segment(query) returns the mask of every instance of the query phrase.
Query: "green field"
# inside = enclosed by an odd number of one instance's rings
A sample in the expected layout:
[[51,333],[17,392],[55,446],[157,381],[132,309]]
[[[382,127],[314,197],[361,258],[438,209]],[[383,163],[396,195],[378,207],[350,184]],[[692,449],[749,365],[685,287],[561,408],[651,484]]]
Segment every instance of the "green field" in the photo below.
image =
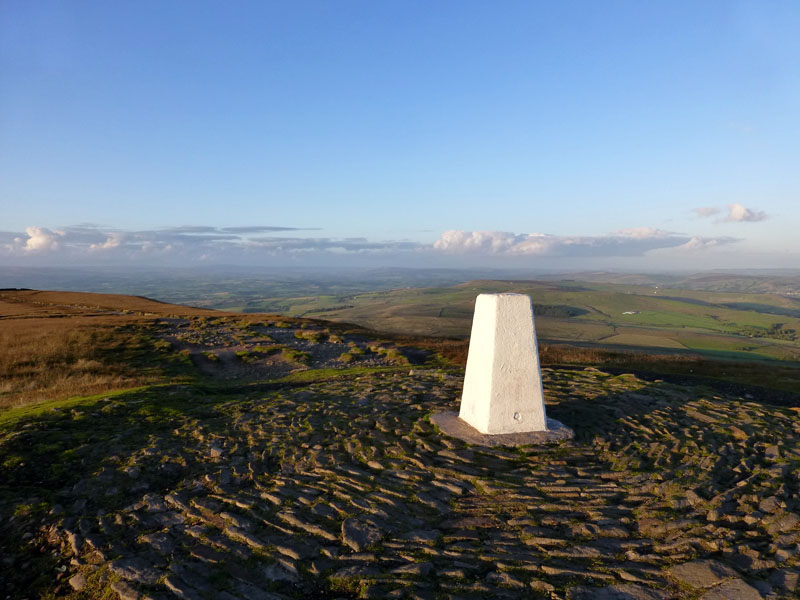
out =
[[765,359],[800,360],[800,300],[777,294],[699,291],[648,285],[597,283],[581,281],[473,281],[449,287],[410,288],[351,294],[264,298],[249,302],[245,310],[270,312],[354,323],[382,331],[431,336],[468,337],[474,301],[478,293],[516,292],[531,295],[536,311],[537,332],[542,342],[588,344],[606,348],[639,348],[696,353],[718,358],[761,360]]

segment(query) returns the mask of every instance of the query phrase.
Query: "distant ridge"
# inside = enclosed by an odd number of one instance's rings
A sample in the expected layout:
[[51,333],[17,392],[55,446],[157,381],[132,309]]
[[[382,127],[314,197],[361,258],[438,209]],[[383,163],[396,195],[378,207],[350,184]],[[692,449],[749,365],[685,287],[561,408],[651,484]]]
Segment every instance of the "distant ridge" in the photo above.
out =
[[56,307],[91,308],[95,310],[129,312],[167,316],[173,315],[188,316],[206,316],[219,315],[220,311],[167,303],[142,296],[85,292],[53,291],[46,291],[14,288],[0,290],[1,298],[7,301],[21,301]]

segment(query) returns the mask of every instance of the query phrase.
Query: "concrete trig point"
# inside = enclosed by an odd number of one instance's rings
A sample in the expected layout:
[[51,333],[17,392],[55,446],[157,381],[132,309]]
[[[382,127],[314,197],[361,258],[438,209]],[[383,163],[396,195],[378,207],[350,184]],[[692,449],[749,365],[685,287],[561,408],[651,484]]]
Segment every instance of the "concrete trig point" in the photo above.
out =
[[575,434],[560,422],[546,417],[541,375],[531,301],[527,295],[506,293],[502,294],[480,294],[476,300],[460,413],[445,412],[432,415],[432,421],[445,433],[473,444],[486,445],[521,445],[550,442],[571,438]]

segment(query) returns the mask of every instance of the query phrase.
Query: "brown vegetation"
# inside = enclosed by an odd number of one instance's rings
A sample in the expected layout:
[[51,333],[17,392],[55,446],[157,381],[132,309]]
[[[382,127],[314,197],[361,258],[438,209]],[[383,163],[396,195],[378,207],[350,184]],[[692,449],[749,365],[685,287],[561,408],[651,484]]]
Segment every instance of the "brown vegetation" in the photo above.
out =
[[117,361],[108,360],[116,349],[125,344],[128,336],[119,332],[115,324],[95,322],[91,324],[82,323],[80,319],[6,319],[0,322],[0,407],[59,397],[96,393],[116,388],[131,387],[148,381],[149,377]]
[[214,315],[215,311],[171,305],[137,297],[67,292],[3,291],[0,295],[0,408],[50,399],[105,392],[163,380],[167,372],[152,360],[155,349],[147,331],[152,315]]
[[93,314],[131,314],[147,316],[219,316],[219,311],[183,306],[165,303],[142,297],[125,295],[51,291],[23,290],[25,291],[0,291],[0,318],[27,316],[45,316],[55,318],[72,315],[87,316]]

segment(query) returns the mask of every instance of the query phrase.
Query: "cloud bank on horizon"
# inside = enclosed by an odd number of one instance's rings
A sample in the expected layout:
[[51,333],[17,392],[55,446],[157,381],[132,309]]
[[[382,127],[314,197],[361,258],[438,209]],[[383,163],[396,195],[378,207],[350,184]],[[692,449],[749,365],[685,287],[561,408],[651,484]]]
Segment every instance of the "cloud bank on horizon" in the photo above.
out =
[[[370,240],[364,237],[337,238],[299,235],[299,232],[317,230],[313,228],[270,226],[217,227],[209,226],[189,226],[133,231],[83,224],[55,229],[38,226],[28,226],[24,232],[0,232],[0,257],[13,262],[49,263],[82,265],[99,263],[142,264],[178,264],[185,265],[209,263],[242,264],[276,263],[282,261],[292,264],[366,262],[373,261],[403,265],[423,259],[431,263],[453,263],[483,259],[499,265],[543,258],[549,259],[643,257],[652,251],[665,250],[678,253],[695,252],[738,242],[740,238],[729,236],[706,237],[686,235],[650,227],[625,229],[609,234],[586,236],[574,236],[498,231],[446,230],[432,243],[403,240]],[[745,216],[758,214],[746,210]]]
[[446,231],[433,245],[434,250],[455,254],[482,254],[514,256],[602,257],[621,257],[642,256],[652,250],[675,248],[690,251],[736,242],[740,239],[728,236],[711,238],[691,237],[648,227],[621,230],[611,234],[594,236],[558,236],[539,233],[523,234],[495,231]]

